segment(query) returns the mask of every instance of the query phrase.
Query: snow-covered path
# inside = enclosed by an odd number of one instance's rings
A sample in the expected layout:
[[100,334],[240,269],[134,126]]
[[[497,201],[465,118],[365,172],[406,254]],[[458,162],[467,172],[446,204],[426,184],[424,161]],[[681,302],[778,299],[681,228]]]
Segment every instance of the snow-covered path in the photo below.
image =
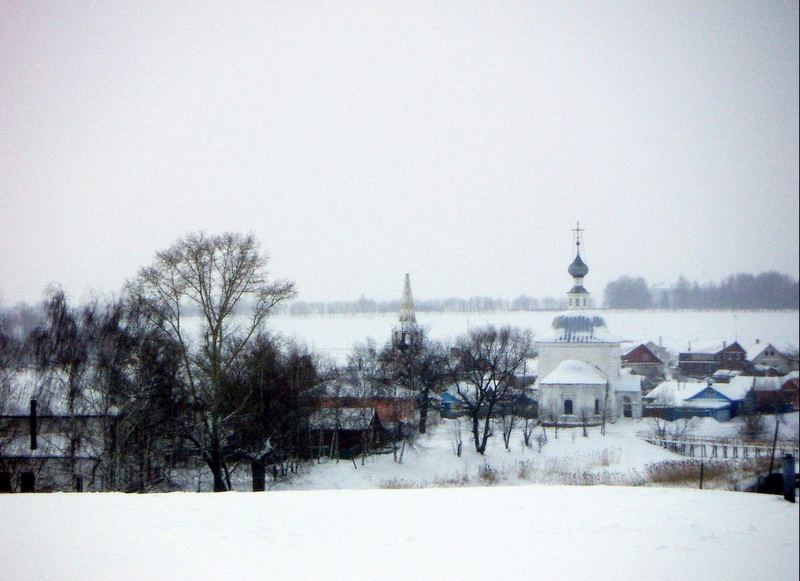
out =
[[208,494],[179,493],[142,495],[106,494],[71,494],[5,495],[0,498],[0,579],[33,579],[513,579],[796,579],[798,575],[798,508],[779,497],[743,493],[662,488],[531,486],[410,490],[346,490]]

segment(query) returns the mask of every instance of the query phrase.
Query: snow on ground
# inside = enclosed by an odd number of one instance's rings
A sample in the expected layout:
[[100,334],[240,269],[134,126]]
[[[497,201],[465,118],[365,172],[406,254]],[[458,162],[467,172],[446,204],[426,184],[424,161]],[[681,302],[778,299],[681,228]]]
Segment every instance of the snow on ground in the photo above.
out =
[[[707,436],[737,438],[744,426],[744,419],[738,416],[726,422],[720,422],[712,418],[693,418],[685,435],[698,436]],[[779,439],[797,440],[800,435],[800,424],[798,412],[793,412],[779,415],[779,430],[778,435]],[[775,416],[767,414],[763,416],[762,430],[759,439],[769,442],[774,437],[775,423]]]
[[[541,427],[534,430],[531,447],[525,447],[519,428],[512,434],[510,450],[505,449],[499,424],[489,440],[485,456],[475,452],[467,419],[461,417],[462,457],[455,455],[454,432],[455,420],[439,420],[439,424],[430,426],[429,433],[420,436],[413,448],[406,448],[401,463],[395,462],[392,454],[377,454],[353,461],[323,459],[318,463],[303,464],[297,476],[274,485],[275,490],[398,488],[415,488],[493,484],[500,485],[518,485],[534,483],[561,484],[602,484],[629,485],[646,483],[648,465],[666,461],[682,461],[684,457],[649,443],[636,436],[637,432],[651,431],[656,427],[652,419],[621,419],[607,426],[606,436],[600,434],[601,427],[588,427],[588,437],[583,437],[581,428],[561,428],[556,439],[554,428],[547,428],[547,441],[539,452],[536,437],[542,434]],[[732,437],[738,435],[741,422],[718,422],[710,418],[692,420],[686,435]],[[798,412],[783,415],[781,438],[797,438]],[[237,490],[248,490],[251,485],[246,466],[237,471]],[[743,475],[739,485],[743,488],[752,483]],[[774,425],[769,417],[764,424],[771,429]],[[706,485],[730,486],[730,482]],[[203,478],[209,480],[204,471]]]
[[103,494],[0,495],[0,576],[4,579],[305,579],[620,579],[785,580],[798,578],[798,505],[785,502],[781,497],[718,491],[631,487],[580,487],[531,485],[514,487],[202,494],[184,493],[139,495]]
[[[686,349],[689,340],[693,343],[737,339],[744,344],[750,344],[757,340],[799,346],[800,322],[797,311],[639,311],[604,310],[599,312],[605,319],[610,333],[623,340],[657,342],[661,337],[665,347],[677,352]],[[318,351],[323,352],[340,361],[344,360],[355,342],[363,342],[370,336],[380,345],[389,338],[391,327],[397,323],[397,314],[360,314],[356,315],[320,315],[300,316],[276,315],[269,318],[267,324],[269,329],[303,342]],[[431,335],[439,339],[452,339],[472,328],[488,324],[517,326],[531,330],[536,336],[541,336],[549,329],[553,319],[560,311],[517,311],[490,313],[417,313],[417,322],[429,328]]]
[[[560,483],[575,483],[634,484],[642,481],[647,464],[664,460],[674,460],[682,457],[637,438],[635,432],[652,428],[647,420],[623,420],[608,425],[606,436],[600,435],[600,427],[588,428],[588,437],[583,437],[581,428],[559,429],[557,439],[553,428],[547,428],[547,442],[540,451],[535,440],[530,448],[525,446],[519,429],[512,436],[510,450],[505,449],[499,425],[489,440],[485,456],[476,453],[467,419],[461,417],[462,454],[460,458],[456,455],[453,435],[457,420],[440,420],[440,424],[431,428],[429,434],[420,436],[414,448],[406,449],[401,463],[395,462],[391,453],[366,457],[363,466],[359,457],[354,464],[351,460],[329,460],[303,467],[301,474],[290,481],[277,485],[279,489],[375,488],[380,487],[417,487],[486,484],[488,479],[494,479],[493,484]],[[534,438],[542,433],[542,428],[535,428]]]

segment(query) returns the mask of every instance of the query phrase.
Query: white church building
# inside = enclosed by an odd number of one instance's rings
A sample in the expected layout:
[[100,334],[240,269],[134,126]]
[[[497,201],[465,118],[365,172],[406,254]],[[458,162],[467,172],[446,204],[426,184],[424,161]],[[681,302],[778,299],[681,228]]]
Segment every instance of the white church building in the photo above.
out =
[[562,424],[601,423],[604,414],[611,422],[620,417],[640,418],[642,414],[642,377],[621,372],[620,341],[610,334],[602,315],[588,309],[589,293],[582,283],[589,270],[580,255],[580,230],[579,226],[576,231],[576,256],[567,271],[575,281],[568,293],[568,310],[554,318],[551,329],[537,340],[539,378],[537,382],[540,417],[547,421],[557,421]]

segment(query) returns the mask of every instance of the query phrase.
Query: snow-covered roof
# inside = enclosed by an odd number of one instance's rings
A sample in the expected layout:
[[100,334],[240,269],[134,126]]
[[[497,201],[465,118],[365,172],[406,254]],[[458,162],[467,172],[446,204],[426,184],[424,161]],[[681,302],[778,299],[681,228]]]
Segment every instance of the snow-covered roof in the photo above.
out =
[[66,380],[57,373],[44,374],[34,369],[13,370],[8,377],[8,384],[0,402],[0,415],[21,416],[30,414],[30,402],[34,397],[37,401],[37,410],[39,416],[65,416],[73,414],[83,416],[113,415],[119,412],[114,406],[109,406],[100,392],[90,388],[81,389],[73,403],[71,412],[66,387]]
[[[5,442],[2,448],[2,456],[8,458],[65,458],[70,457],[71,439],[63,434],[40,433],[37,437],[37,450],[30,450],[31,439],[29,435],[15,437]],[[79,459],[92,459],[100,457],[102,453],[102,445],[91,438],[81,438],[77,445],[75,457]]]
[[748,345],[742,345],[747,354],[747,359],[752,360],[757,357],[760,353],[770,345],[769,343],[758,342]]
[[732,378],[737,376],[741,374],[741,370],[719,369],[713,373],[713,378]]
[[715,354],[728,348],[735,344],[739,343],[735,341],[729,342],[721,340],[712,340],[714,341],[692,342],[689,344],[686,352],[697,353],[704,353]]
[[615,392],[631,392],[640,393],[641,391],[642,381],[643,377],[635,374],[622,374],[612,381]]
[[714,384],[713,387],[727,397],[733,400],[742,400],[751,389],[755,389],[759,391],[767,391],[778,390],[780,386],[779,382],[777,378],[746,376],[740,375],[731,379],[729,383],[724,383]]
[[605,385],[607,380],[603,373],[592,366],[585,362],[578,360],[568,360],[563,361],[544,378],[538,383],[541,385],[562,385],[566,384],[579,385]]
[[743,346],[747,353],[747,358],[751,361],[763,352],[767,348],[769,347],[777,353],[781,355],[786,356],[794,350],[794,346],[786,344],[759,341]]
[[781,379],[782,382],[790,381],[791,380],[800,378],[800,371],[795,370],[783,376]]
[[717,410],[727,408],[725,407],[730,407],[731,403],[723,400],[705,399],[698,399],[694,400],[683,400],[676,403],[674,407],[683,408],[688,408],[713,409]]
[[622,356],[626,356],[640,346],[643,343],[626,343],[622,345],[621,344],[621,348],[620,352]]
[[603,318],[594,312],[586,310],[570,310],[562,313],[554,318],[551,329],[543,334],[538,342],[542,343],[553,342],[586,343],[616,343],[620,341],[609,333]]
[[691,382],[665,381],[657,386],[647,394],[646,398],[652,400],[659,400],[660,403],[677,403],[695,395],[704,389],[708,385],[703,382]]

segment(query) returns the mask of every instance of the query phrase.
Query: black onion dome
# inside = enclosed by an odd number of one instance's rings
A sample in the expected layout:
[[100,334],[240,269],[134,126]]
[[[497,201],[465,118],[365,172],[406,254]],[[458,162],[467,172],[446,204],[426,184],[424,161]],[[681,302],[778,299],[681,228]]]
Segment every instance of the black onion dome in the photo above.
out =
[[571,276],[576,277],[585,277],[588,273],[589,270],[588,267],[582,260],[579,253],[576,256],[576,257],[569,267],[568,272]]

